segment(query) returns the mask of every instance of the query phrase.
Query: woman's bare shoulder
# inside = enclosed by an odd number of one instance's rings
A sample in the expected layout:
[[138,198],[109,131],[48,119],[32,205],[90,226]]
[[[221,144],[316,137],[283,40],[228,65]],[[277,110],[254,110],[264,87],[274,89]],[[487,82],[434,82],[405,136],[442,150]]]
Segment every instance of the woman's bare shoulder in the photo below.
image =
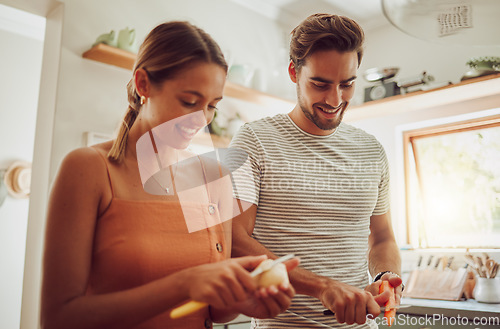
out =
[[82,178],[87,179],[94,177],[98,177],[101,173],[105,173],[106,168],[105,159],[107,153],[103,147],[98,145],[98,146],[83,147],[75,149],[69,152],[64,158],[59,169],[59,175],[76,175]]

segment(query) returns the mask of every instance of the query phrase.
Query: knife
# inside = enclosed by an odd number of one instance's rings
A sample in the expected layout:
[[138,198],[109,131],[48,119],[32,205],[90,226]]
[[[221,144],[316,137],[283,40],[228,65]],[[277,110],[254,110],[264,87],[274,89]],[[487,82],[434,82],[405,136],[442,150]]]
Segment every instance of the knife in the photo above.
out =
[[252,277],[255,277],[266,271],[270,270],[271,268],[280,263],[282,263],[286,261],[295,257],[295,255],[293,254],[288,254],[284,256],[283,256],[272,261],[269,265],[265,267],[261,267],[256,269],[250,273],[251,278]]
[[421,254],[418,259],[416,268],[418,268],[416,269],[420,268],[422,263],[423,257]]
[[[190,314],[204,307],[208,306],[208,304],[203,302],[194,301],[190,301],[172,310],[170,317],[174,319],[180,318]],[[295,257],[295,254],[288,254],[272,261],[268,266],[258,268],[251,272],[250,275],[252,277],[256,277],[264,272],[269,270],[276,265],[284,262]]]
[[442,287],[443,286],[447,283],[451,274],[455,272],[452,270],[451,269],[451,265],[453,261],[454,257],[455,256],[450,256],[447,260],[446,264],[444,266],[444,271],[446,271],[447,272],[445,276],[444,275],[439,285],[440,286]]
[[434,256],[432,255],[430,255],[427,263],[427,268],[429,268],[431,266],[432,262]]
[[[390,310],[397,309],[407,308],[412,306],[414,305],[407,304],[403,304],[401,305],[396,306],[398,307],[393,307],[389,308]],[[323,313],[325,315],[334,315],[334,312],[328,309],[329,310],[324,310]],[[385,312],[386,308],[387,307],[381,307],[380,310],[381,312]]]

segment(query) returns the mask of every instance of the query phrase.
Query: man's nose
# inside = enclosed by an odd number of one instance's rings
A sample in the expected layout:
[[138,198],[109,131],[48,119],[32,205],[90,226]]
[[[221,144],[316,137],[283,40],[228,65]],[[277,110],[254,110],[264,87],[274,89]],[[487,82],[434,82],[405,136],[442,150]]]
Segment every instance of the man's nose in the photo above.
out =
[[326,97],[325,102],[332,107],[336,108],[340,106],[342,103],[342,92],[338,86],[333,88],[329,91]]

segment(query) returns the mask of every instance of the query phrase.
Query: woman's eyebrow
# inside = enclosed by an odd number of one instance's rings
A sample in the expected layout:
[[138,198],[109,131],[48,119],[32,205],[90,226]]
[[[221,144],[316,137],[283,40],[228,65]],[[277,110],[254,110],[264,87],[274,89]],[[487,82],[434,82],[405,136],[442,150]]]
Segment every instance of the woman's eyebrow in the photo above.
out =
[[[186,93],[192,94],[200,98],[205,98],[204,95],[197,91],[193,90],[186,90],[181,92]],[[213,100],[220,100],[224,97],[222,96],[218,97]]]

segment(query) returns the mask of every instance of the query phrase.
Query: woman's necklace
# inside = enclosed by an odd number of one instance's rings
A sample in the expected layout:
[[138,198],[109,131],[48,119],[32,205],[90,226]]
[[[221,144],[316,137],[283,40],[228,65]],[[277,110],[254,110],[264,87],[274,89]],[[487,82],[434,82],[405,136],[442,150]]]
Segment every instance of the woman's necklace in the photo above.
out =
[[[142,184],[146,192],[152,194],[157,195],[161,195],[165,193],[166,195],[175,194],[176,192],[175,180],[178,168],[179,162],[179,150],[174,150],[176,154],[175,169],[176,170],[172,170],[173,164],[168,166],[170,178],[165,177],[165,171],[166,167],[163,166],[153,135],[151,131],[148,132],[150,136],[156,160],[159,170],[155,172],[150,172],[152,171],[147,169],[152,167],[145,164],[137,157],[138,163],[142,170],[147,172],[147,174],[150,177]],[[157,188],[152,190],[147,188],[148,181],[152,178],[160,188],[162,192],[160,193]],[[171,193],[171,188],[173,189],[173,193]],[[167,180],[171,182],[168,184]]]
[[[175,179],[177,172],[179,156],[178,151],[176,152],[177,156],[175,164],[175,170],[176,171],[172,172],[172,165],[168,166],[171,178],[171,185],[173,188],[175,194]],[[158,181],[154,175],[152,176],[155,180],[160,186],[167,194],[170,194],[170,187],[166,186],[162,186],[160,182]],[[158,154],[155,155],[158,157]],[[160,167],[160,168],[164,169],[161,167]]]

